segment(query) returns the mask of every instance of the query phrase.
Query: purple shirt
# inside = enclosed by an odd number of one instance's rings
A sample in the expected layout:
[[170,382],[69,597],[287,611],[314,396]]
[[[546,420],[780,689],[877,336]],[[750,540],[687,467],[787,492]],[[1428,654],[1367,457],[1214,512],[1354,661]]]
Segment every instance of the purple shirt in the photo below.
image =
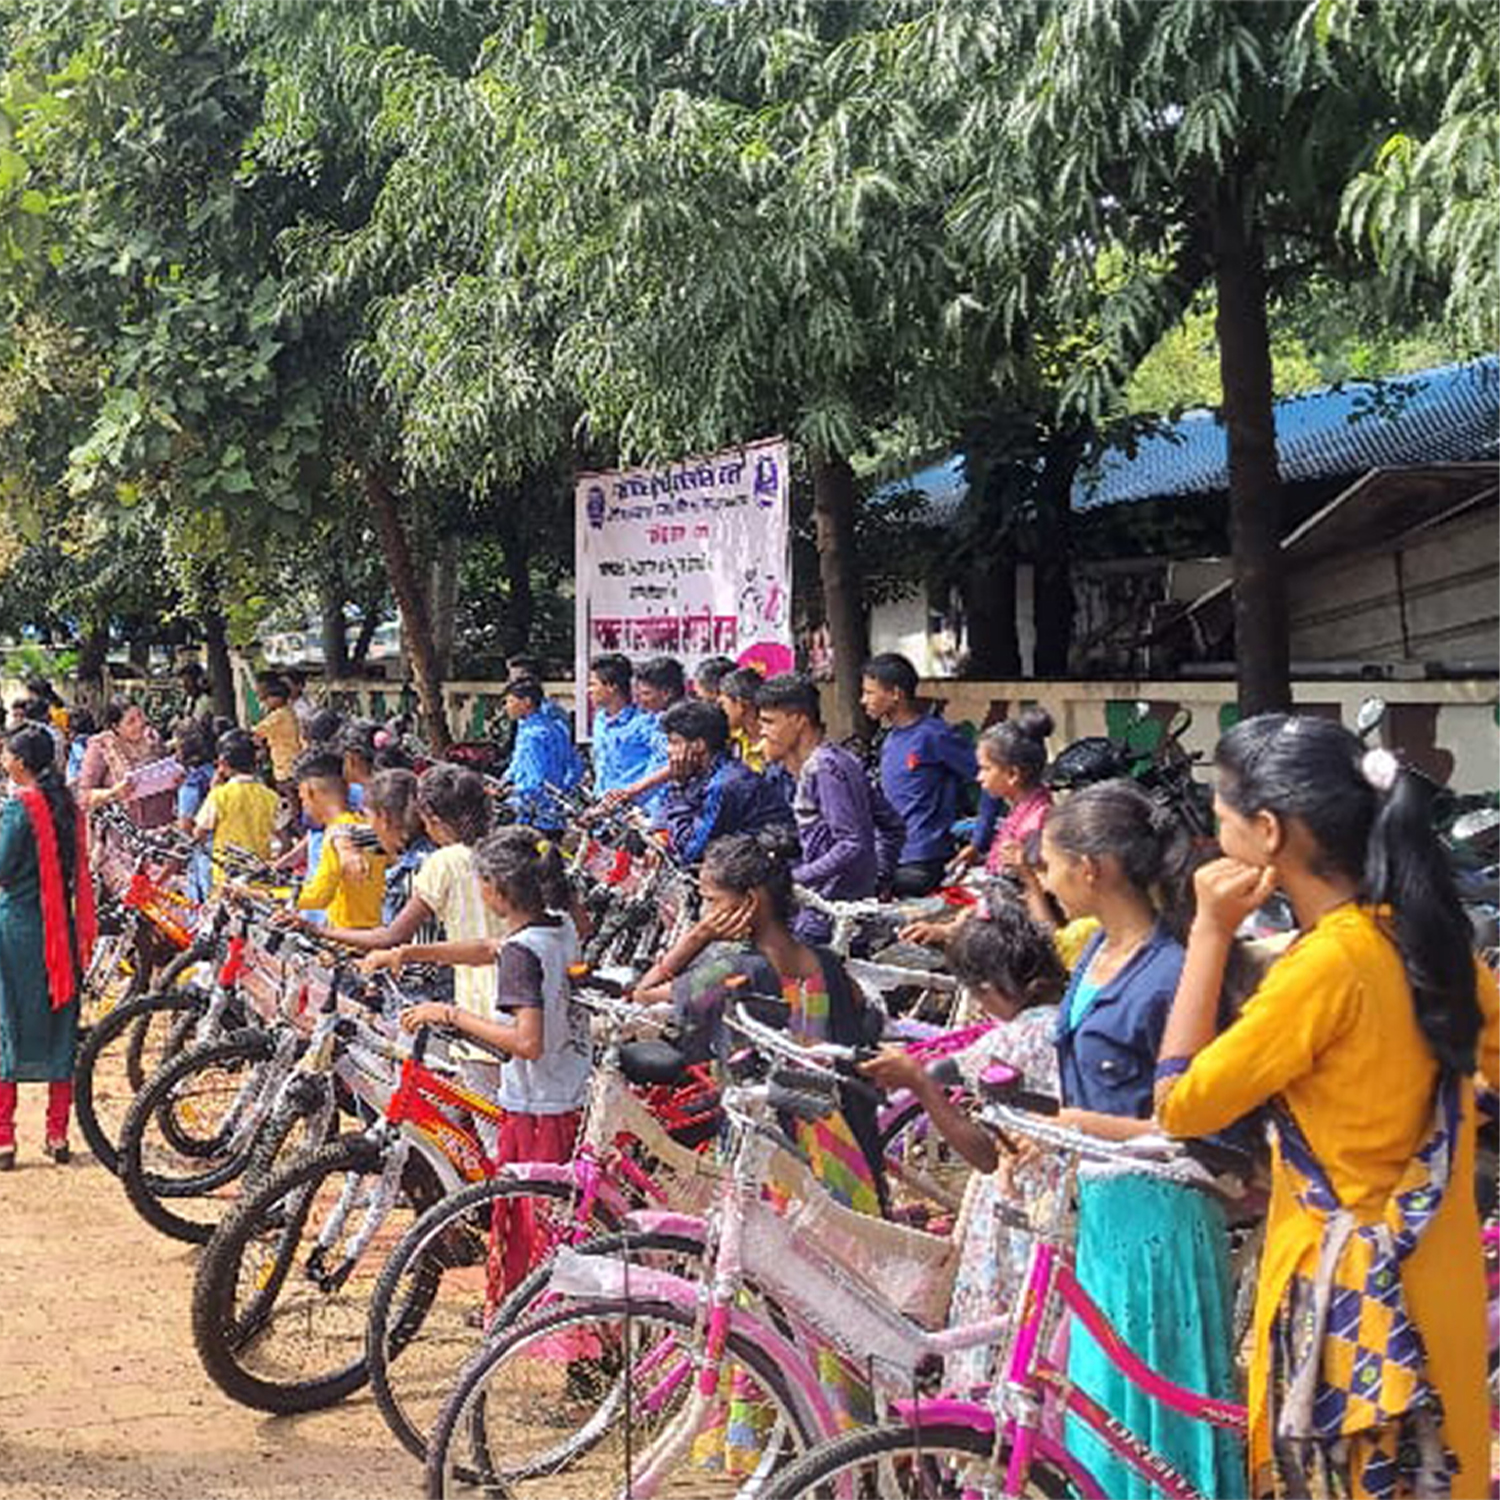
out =
[[859,760],[847,750],[825,741],[815,749],[801,768],[792,805],[803,856],[793,873],[796,882],[831,900],[850,900],[871,897],[894,869],[904,831],[899,818],[870,783]]

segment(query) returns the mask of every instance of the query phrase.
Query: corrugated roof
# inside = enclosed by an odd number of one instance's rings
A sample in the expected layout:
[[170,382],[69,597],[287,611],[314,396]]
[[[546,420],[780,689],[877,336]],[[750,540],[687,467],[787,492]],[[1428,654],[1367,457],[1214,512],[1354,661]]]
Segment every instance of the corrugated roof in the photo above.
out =
[[[1374,382],[1348,382],[1275,402],[1278,459],[1282,480],[1292,482],[1336,478],[1377,468],[1487,459],[1496,456],[1500,422],[1500,355]],[[1133,456],[1116,446],[1074,482],[1072,501],[1075,512],[1148,499],[1226,491],[1228,484],[1227,432],[1218,413],[1197,410],[1138,442]],[[935,526],[950,523],[968,491],[960,454],[883,488],[876,498],[914,487],[928,496],[927,516]]]

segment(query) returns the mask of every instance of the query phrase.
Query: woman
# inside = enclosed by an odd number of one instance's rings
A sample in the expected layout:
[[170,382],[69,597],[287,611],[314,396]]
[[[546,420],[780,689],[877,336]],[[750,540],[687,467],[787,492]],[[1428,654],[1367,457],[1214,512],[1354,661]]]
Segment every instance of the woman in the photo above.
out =
[[164,758],[165,752],[159,736],[149,723],[142,708],[132,700],[113,699],[105,711],[103,730],[90,737],[76,789],[80,804],[88,811],[111,802],[122,803],[137,826],[148,829],[169,825],[176,816],[175,786],[154,787],[137,794],[136,774],[142,767]]
[[0,762],[15,790],[0,813],[0,1170],[14,1169],[16,1154],[15,1121],[18,1082],[48,1081],[49,1089],[45,1139],[46,1154],[59,1165],[69,1160],[68,1129],[79,1011],[78,992],[94,939],[93,893],[88,871],[85,822],[56,769],[51,738],[41,726],[28,726],[9,735]]
[[[1500,1030],[1494,976],[1474,965],[1471,932],[1432,828],[1429,792],[1385,750],[1366,752],[1355,736],[1328,720],[1264,714],[1236,726],[1216,750],[1216,808],[1225,858],[1201,869],[1184,973],[1162,1048],[1158,1108],[1163,1127],[1178,1134],[1216,1129],[1227,1119],[1270,1100],[1274,1143],[1272,1200],[1257,1296],[1250,1389],[1252,1483],[1257,1496],[1302,1495],[1313,1489],[1351,1496],[1470,1496],[1485,1492],[1489,1456],[1484,1275],[1473,1192],[1475,1116],[1471,1076],[1478,1064],[1493,1082],[1500,1062]],[[1302,936],[1267,974],[1235,1023],[1215,1039],[1213,1011],[1234,929],[1276,887],[1290,898]]]
[[[1043,882],[1070,918],[1096,917],[1100,928],[1083,948],[1060,1006],[1057,1041],[1063,1124],[1115,1141],[1150,1132],[1156,1057],[1184,959],[1169,916],[1188,850],[1185,832],[1134,783],[1110,780],[1078,791],[1051,810],[1042,832]],[[1110,1172],[1079,1175],[1077,1277],[1131,1350],[1171,1381],[1219,1400],[1235,1399],[1226,1221],[1219,1202],[1189,1186],[1139,1174]],[[1163,1408],[1108,1360],[1092,1337],[1074,1323],[1067,1367],[1074,1382],[1178,1468],[1202,1494],[1228,1500],[1245,1493],[1242,1451],[1230,1434]],[[1151,1489],[1087,1430],[1070,1420],[1066,1441],[1112,1500],[1145,1500]]]
[[[800,852],[791,831],[773,827],[757,835],[739,834],[718,839],[708,847],[700,875],[704,917],[645,975],[635,998],[649,1002],[669,992],[687,1031],[713,1050],[722,1036],[721,1015],[734,990],[729,980],[743,977],[750,993],[780,995],[789,1003],[788,1032],[801,1041],[865,1042],[869,1017],[837,954],[799,942],[789,928],[793,905],[792,870]],[[796,1132],[817,1176],[832,1195],[848,1206],[876,1215],[882,1211],[884,1188],[875,1112],[862,1097],[845,1097],[843,1112],[814,1127],[800,1126]],[[735,944],[710,950],[710,944]]]

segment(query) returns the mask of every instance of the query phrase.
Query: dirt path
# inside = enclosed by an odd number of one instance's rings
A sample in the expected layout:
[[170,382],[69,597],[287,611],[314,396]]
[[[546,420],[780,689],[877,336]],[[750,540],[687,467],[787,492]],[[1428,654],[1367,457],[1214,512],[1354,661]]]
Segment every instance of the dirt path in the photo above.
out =
[[41,1156],[43,1087],[23,1085],[18,1169],[0,1176],[0,1500],[402,1500],[420,1495],[420,1467],[395,1444],[367,1396],[328,1411],[294,1418],[267,1417],[230,1403],[203,1375],[193,1351],[187,1318],[196,1251],[159,1236],[136,1216],[112,1177],[76,1146],[73,1164],[59,1169]]

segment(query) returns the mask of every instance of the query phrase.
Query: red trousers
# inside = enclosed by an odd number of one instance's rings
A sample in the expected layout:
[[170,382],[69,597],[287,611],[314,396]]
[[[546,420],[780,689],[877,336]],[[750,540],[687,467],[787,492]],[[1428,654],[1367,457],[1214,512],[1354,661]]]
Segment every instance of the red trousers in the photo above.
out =
[[[486,1317],[554,1246],[555,1239],[544,1222],[539,1224],[535,1204],[524,1196],[511,1200],[495,1199],[491,1216]],[[535,1115],[508,1113],[501,1124],[496,1156],[496,1165],[520,1162],[562,1163],[572,1159],[582,1112],[576,1111],[559,1115]]]
[[[73,1087],[71,1080],[56,1080],[48,1082],[48,1101],[45,1130],[48,1143],[61,1142],[67,1139]],[[0,1148],[14,1147],[16,1141],[15,1121],[18,1099],[18,1085],[13,1081],[0,1081]]]

